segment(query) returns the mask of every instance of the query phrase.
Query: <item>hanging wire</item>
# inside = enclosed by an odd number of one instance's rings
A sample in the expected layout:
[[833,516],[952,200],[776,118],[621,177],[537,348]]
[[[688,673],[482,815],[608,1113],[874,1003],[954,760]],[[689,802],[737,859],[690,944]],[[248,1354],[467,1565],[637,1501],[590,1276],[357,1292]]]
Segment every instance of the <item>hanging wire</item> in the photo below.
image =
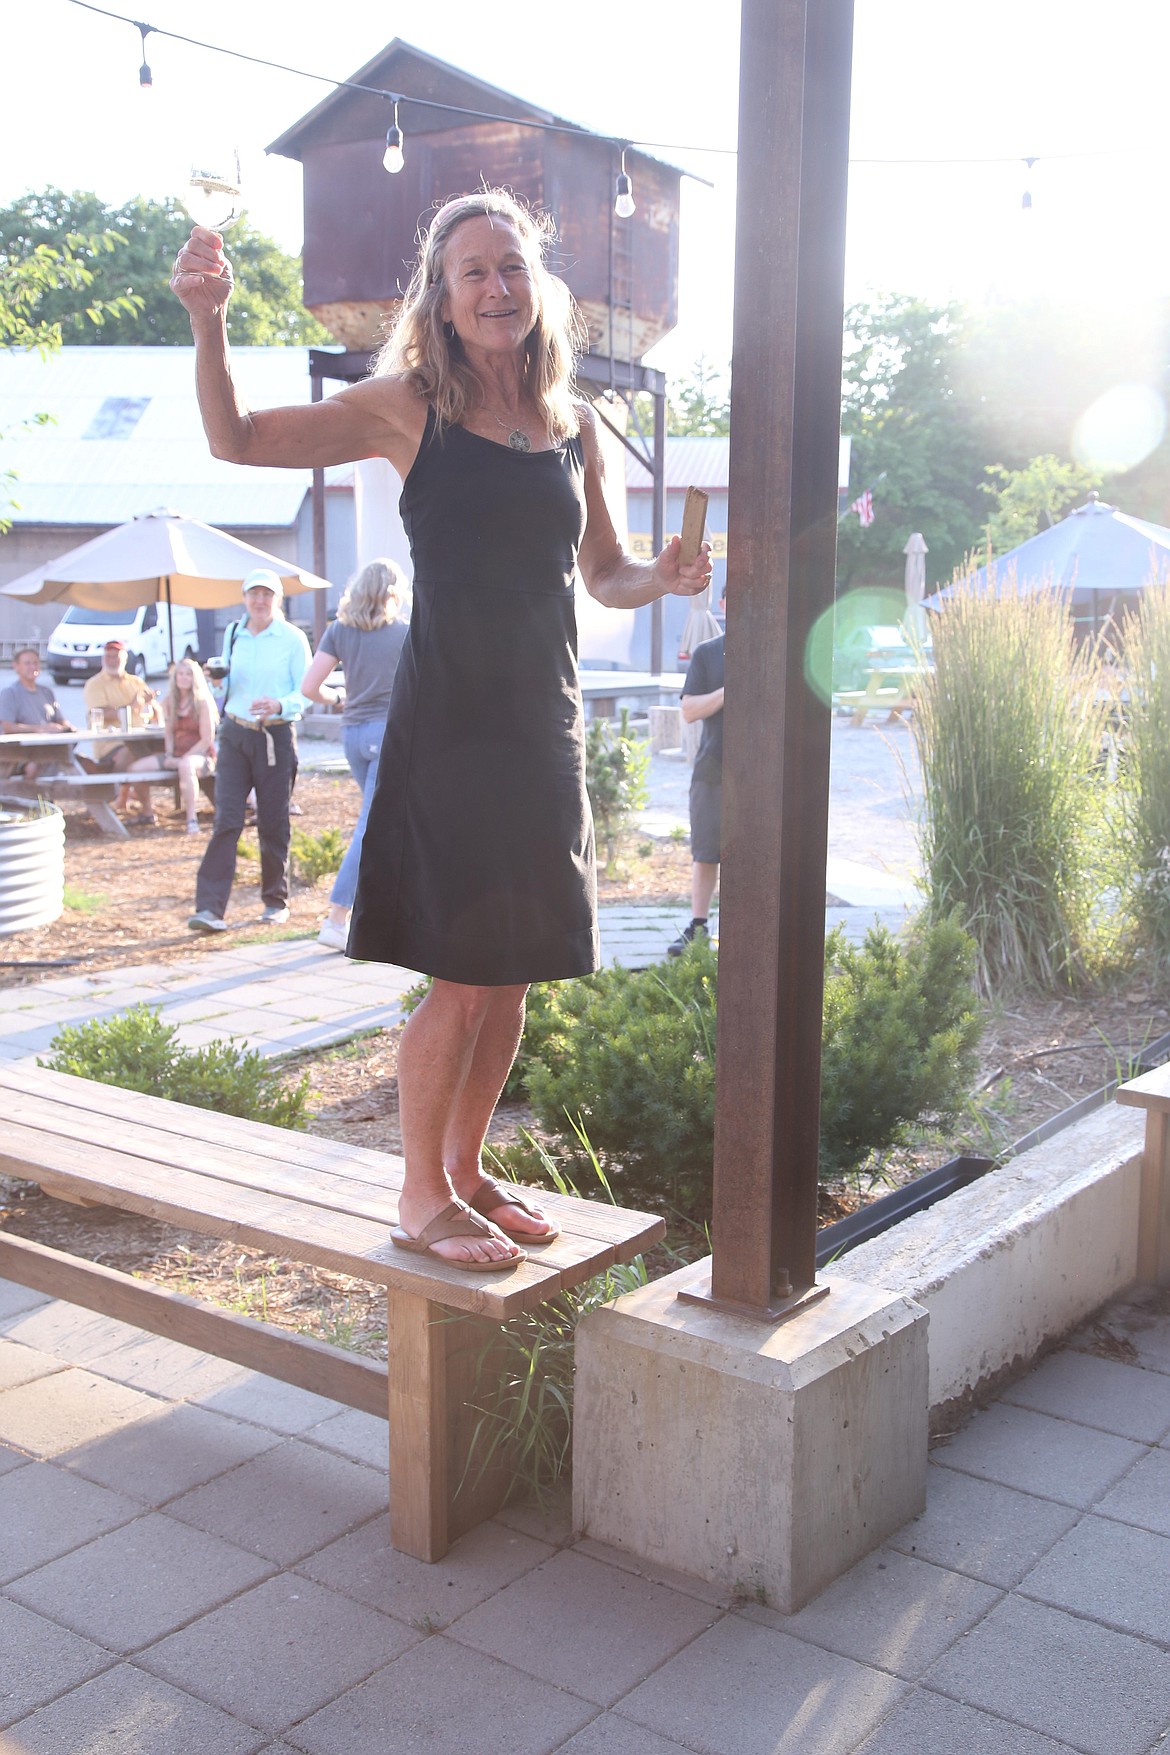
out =
[[[150,33],[228,57],[330,86],[337,90],[351,90],[394,102],[413,103],[420,107],[479,120],[508,123],[543,131],[603,140],[619,148],[737,157],[737,148],[692,142],[630,141],[628,137],[601,134],[580,125],[498,114],[392,92],[351,80],[335,78],[149,24],[85,0],[67,0],[71,4],[103,17],[135,27],[145,36]],[[851,157],[848,163],[859,166],[885,166],[984,165],[1019,163],[1021,155],[1016,153],[986,155],[901,157],[893,156]],[[1127,146],[1048,153],[1034,156],[1030,162],[1120,157],[1152,152],[1152,145]],[[710,188],[712,183],[685,168],[681,174]]]

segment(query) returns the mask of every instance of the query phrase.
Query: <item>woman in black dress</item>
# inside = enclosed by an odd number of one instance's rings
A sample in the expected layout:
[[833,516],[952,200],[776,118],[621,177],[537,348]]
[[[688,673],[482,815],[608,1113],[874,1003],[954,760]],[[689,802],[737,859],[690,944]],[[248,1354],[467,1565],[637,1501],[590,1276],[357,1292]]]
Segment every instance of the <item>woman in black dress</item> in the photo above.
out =
[[384,455],[398,472],[415,573],[412,624],[395,682],[376,792],[366,830],[349,949],[354,956],[402,964],[433,976],[431,988],[403,1031],[397,1064],[405,1170],[396,1243],[477,1273],[508,1268],[557,1232],[542,1211],[484,1176],[480,1158],[487,1127],[521,1039],[528,983],[583,975],[598,967],[593,839],[584,781],[583,723],[577,678],[573,582],[578,567],[590,594],[606,606],[631,609],[668,593],[698,594],[710,583],[710,550],[682,567],[675,536],[654,562],[639,562],[620,547],[606,506],[602,458],[593,410],[573,395],[572,363],[580,328],[567,289],[543,267],[549,228],[503,191],[484,191],[448,202],[430,222],[394,334],[370,379],[317,404],[252,412],[242,406],[231,380],[224,317],[233,282],[219,236],[197,227],[177,257],[171,285],[192,318],[200,408],[214,455],[245,464],[307,468]]

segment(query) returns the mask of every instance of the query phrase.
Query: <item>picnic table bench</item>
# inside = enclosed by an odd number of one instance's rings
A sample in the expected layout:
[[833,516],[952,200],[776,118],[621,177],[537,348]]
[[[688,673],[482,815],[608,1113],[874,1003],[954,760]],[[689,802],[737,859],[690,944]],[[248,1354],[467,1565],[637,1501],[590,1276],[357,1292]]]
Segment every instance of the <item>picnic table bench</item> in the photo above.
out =
[[902,717],[914,707],[914,682],[919,672],[896,668],[879,667],[871,671],[864,689],[836,690],[833,695],[834,705],[842,710],[851,712],[851,723],[856,727],[863,726],[869,712],[885,709],[888,723]]
[[165,735],[161,726],[122,729],[16,733],[0,734],[0,761],[20,762],[29,760],[59,765],[56,772],[41,774],[31,782],[14,773],[0,781],[0,791],[16,799],[73,798],[83,803],[102,832],[126,839],[129,832],[111,807],[122,784],[160,783],[173,784],[177,799],[178,775],[161,767],[132,776],[125,772],[91,774],[84,771],[78,759],[78,746],[83,743],[95,745],[122,743],[142,745],[142,754],[153,754],[160,749]]
[[336,1271],[386,1288],[389,1367],[0,1231],[0,1276],[389,1419],[390,1543],[422,1560],[439,1560],[455,1538],[500,1508],[510,1484],[505,1461],[479,1475],[465,1466],[480,1410],[474,1406],[479,1356],[499,1348],[500,1324],[619,1262],[628,1262],[663,1235],[661,1218],[542,1190],[540,1203],[562,1226],[561,1235],[508,1273],[473,1274],[397,1249],[390,1240],[404,1168],[400,1157],[208,1111],[39,1068],[1,1067],[0,1097],[7,1119],[0,1145],[0,1173],[36,1181],[48,1194],[85,1205],[111,1206],[263,1249],[275,1257]]

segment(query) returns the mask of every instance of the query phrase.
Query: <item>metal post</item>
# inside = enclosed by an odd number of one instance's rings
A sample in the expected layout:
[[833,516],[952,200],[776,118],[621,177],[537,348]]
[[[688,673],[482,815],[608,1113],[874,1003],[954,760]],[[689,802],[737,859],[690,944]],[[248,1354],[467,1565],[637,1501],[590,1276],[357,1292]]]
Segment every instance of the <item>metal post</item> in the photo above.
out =
[[805,683],[802,662],[811,625],[833,602],[852,16],[852,0],[743,0],[728,559],[723,849],[712,1275],[690,1295],[773,1320],[814,1297],[820,1066],[830,714]]
[[[312,513],[313,570],[318,577],[325,578],[327,562],[325,493],[325,473],[322,467],[314,467],[312,473],[311,497]],[[328,621],[326,596],[324,592],[318,591],[313,594],[313,612],[314,648],[326,631]],[[323,384],[321,376],[313,372],[311,378],[311,401],[316,402],[323,400]]]
[[[666,398],[664,389],[654,393],[654,465],[652,507],[652,550],[656,556],[661,550],[665,541],[665,492]],[[651,607],[651,641],[650,670],[652,675],[661,676],[663,669],[663,634],[664,620],[662,599],[655,599]]]

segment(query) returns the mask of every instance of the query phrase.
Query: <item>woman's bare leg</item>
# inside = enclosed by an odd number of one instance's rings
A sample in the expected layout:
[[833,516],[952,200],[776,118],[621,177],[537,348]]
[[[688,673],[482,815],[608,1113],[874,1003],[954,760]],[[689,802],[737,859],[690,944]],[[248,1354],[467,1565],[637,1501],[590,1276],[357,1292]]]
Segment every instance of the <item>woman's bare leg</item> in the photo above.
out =
[[[456,1102],[444,1140],[444,1165],[457,1194],[470,1203],[482,1182],[481,1154],[490,1122],[519,1048],[524,1028],[526,987],[493,988],[493,999],[479,1032],[467,1077]],[[538,1240],[549,1229],[546,1221],[507,1201],[487,1214],[493,1223],[506,1222],[510,1231],[523,1242],[525,1232]]]
[[[406,1169],[399,1209],[401,1224],[414,1237],[456,1196],[444,1162],[444,1146],[473,1068],[479,1036],[502,991],[517,995],[522,1016],[523,989],[475,987],[436,980],[404,1028],[399,1047],[398,1078],[400,1120]],[[489,1238],[454,1238],[434,1245],[434,1252],[453,1260],[501,1259],[517,1253],[516,1247],[498,1232]],[[496,1094],[508,1072],[505,1066]]]
[[196,764],[201,758],[186,755],[178,758],[177,765],[180,798],[188,824],[195,822],[197,814],[197,784],[195,772]]

